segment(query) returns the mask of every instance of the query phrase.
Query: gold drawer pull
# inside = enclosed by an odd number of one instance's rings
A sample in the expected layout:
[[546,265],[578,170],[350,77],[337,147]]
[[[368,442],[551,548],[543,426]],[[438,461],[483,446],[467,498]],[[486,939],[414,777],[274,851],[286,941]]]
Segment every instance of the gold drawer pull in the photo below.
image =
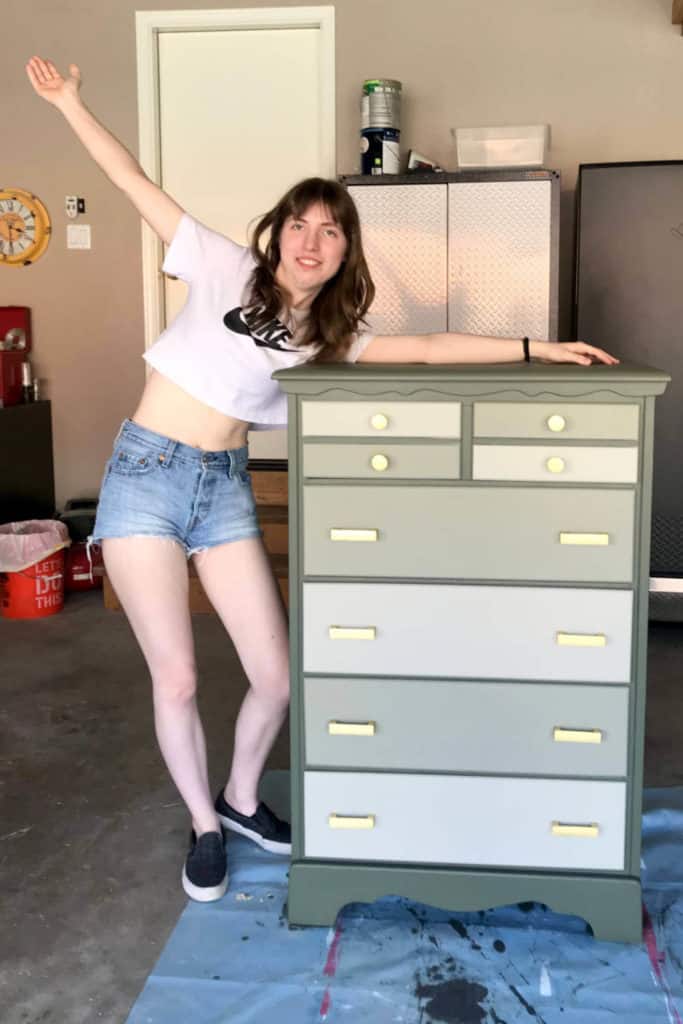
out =
[[337,528],[331,528],[329,532],[330,540],[335,541],[366,542],[377,542],[379,530],[375,529]]
[[383,454],[375,454],[371,459],[371,467],[378,472],[383,472],[389,467],[389,459]]
[[549,472],[556,474],[563,473],[566,467],[565,460],[558,456],[552,456],[546,460],[546,467]]
[[376,627],[372,626],[368,627],[349,627],[329,626],[329,638],[333,640],[374,640],[376,637]]
[[328,820],[329,827],[335,829],[372,829],[375,825],[375,815],[356,816],[340,815],[334,813],[329,815]]
[[364,722],[354,722],[328,721],[328,733],[331,735],[356,736],[374,736],[376,731],[376,724],[374,721]]
[[577,634],[558,632],[556,635],[556,641],[559,646],[588,647],[606,647],[606,636],[603,634]]
[[561,432],[565,430],[566,426],[566,420],[559,414],[554,414],[549,417],[546,422],[549,429],[554,432]]
[[599,729],[574,729],[562,727],[555,727],[553,730],[553,738],[555,742],[583,743],[598,744],[602,743],[603,739],[603,731]]
[[553,835],[562,836],[570,836],[588,838],[597,838],[599,834],[599,825],[596,823],[569,823],[553,821],[551,829]]
[[374,414],[371,419],[371,423],[372,427],[378,430],[382,430],[386,429],[389,423],[388,417],[386,415],[380,413]]
[[581,532],[577,533],[567,532],[560,532],[560,545],[590,546],[609,546],[609,533],[595,533]]

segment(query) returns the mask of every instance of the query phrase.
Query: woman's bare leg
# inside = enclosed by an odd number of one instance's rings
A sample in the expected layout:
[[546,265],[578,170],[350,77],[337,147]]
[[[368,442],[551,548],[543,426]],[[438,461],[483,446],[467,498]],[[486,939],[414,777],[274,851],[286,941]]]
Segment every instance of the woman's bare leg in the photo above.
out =
[[205,739],[196,703],[196,668],[188,600],[188,577],[185,553],[177,542],[161,537],[106,538],[102,545],[106,570],[144,655],[152,678],[156,734],[163,757],[175,784],[190,813],[196,834],[220,830],[209,787]]
[[229,632],[250,684],[236,722],[232,765],[224,795],[231,806],[244,815],[253,815],[258,802],[258,785],[264,764],[286,716],[289,699],[288,626],[283,602],[261,538],[249,538],[207,549],[194,556],[198,574],[209,599]]

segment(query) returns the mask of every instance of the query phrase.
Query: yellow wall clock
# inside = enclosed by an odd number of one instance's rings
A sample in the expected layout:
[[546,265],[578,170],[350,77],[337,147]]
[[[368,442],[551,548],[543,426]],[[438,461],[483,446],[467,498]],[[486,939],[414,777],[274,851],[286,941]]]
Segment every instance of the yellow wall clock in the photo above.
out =
[[49,215],[43,203],[33,194],[22,188],[0,188],[0,266],[24,266],[32,263],[44,253],[50,240],[51,226]]

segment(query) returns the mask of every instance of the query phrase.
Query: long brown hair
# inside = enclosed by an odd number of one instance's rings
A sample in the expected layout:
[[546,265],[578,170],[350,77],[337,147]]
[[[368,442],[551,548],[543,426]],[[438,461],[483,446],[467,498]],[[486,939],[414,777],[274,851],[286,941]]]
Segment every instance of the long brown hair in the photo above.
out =
[[[251,252],[256,264],[251,278],[245,316],[254,328],[263,327],[279,315],[286,304],[286,297],[276,282],[275,273],[280,261],[280,237],[286,218],[300,218],[312,204],[320,203],[344,232],[347,244],[344,260],[334,277],[327,281],[312,303],[300,344],[316,343],[319,349],[309,362],[342,361],[373,299],[375,290],[362,249],[360,223],[355,205],[347,190],[336,181],[319,178],[308,178],[293,186],[268,213],[263,216],[254,229],[251,244]],[[263,250],[260,243],[262,235],[269,231]]]

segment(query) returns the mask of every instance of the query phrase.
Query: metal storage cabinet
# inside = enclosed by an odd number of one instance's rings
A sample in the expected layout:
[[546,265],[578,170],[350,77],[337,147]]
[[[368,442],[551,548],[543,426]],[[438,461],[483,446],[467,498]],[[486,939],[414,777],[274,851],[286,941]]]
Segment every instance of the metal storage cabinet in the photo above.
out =
[[532,899],[585,918],[600,938],[638,942],[641,926],[639,867],[654,396],[663,393],[669,378],[660,371],[634,366],[401,366],[340,364],[284,370],[275,375],[289,396],[292,807],[293,847],[288,908],[292,924],[330,924],[343,904],[397,894],[450,909],[471,910]]
[[447,331],[506,337],[557,339],[559,215],[560,180],[557,171],[524,171],[464,172],[382,177],[352,176],[342,178],[358,208],[367,260],[377,291],[368,319],[376,333],[429,333]]

